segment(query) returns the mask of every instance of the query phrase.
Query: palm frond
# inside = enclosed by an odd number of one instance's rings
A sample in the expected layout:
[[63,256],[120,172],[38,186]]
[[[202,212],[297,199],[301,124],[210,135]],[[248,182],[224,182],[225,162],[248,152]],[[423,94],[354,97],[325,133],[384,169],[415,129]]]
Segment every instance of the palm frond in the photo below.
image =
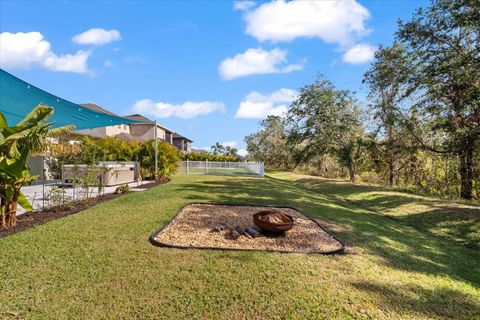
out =
[[67,125],[69,126],[64,126],[56,128],[50,129],[48,133],[48,136],[51,137],[57,137],[66,135],[71,133],[75,128],[75,126],[73,125]]
[[53,108],[43,104],[39,104],[22,119],[17,125],[18,126],[23,126],[27,124],[30,120],[34,119],[39,122],[43,121],[47,119],[52,115],[53,115]]

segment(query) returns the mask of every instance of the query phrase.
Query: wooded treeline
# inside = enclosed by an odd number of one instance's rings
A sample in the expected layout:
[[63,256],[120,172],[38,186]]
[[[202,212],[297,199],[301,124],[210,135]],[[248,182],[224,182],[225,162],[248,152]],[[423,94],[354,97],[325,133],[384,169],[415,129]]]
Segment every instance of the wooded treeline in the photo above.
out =
[[265,162],[269,168],[295,168],[315,174],[331,177],[348,175],[351,181],[355,181],[359,175],[362,180],[385,183],[390,186],[401,186],[431,194],[450,196],[459,196],[465,199],[480,198],[480,19],[480,6],[478,1],[466,0],[436,0],[431,3],[430,7],[416,10],[409,22],[399,21],[392,46],[378,48],[373,62],[362,80],[369,89],[368,101],[363,106],[352,91],[337,89],[332,82],[320,75],[313,83],[301,88],[297,97],[284,117],[271,116],[261,122],[260,130],[246,137],[247,149],[252,159]]

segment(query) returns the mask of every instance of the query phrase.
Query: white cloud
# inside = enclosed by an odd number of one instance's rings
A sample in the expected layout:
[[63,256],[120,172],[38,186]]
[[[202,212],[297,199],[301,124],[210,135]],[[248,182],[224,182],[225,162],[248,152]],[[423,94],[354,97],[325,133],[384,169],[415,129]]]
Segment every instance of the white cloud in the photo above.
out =
[[58,55],[51,50],[51,44],[46,40],[40,32],[31,32],[25,33],[21,32],[15,33],[4,32],[0,34],[0,67],[7,69],[25,69],[36,65],[40,65],[49,70],[56,71],[82,73],[89,72],[87,62],[91,52],[80,50],[73,54]]
[[286,60],[287,51],[276,48],[269,51],[259,48],[255,49],[251,48],[242,53],[238,54],[232,58],[228,58],[222,61],[218,67],[219,73],[222,79],[227,80],[250,75],[257,74],[282,73],[288,73],[304,69],[303,68],[303,63],[297,64],[287,64],[287,58]]
[[248,94],[240,104],[239,108],[237,110],[235,117],[240,118],[246,118],[263,119],[270,115],[281,116],[287,112],[289,104],[294,101],[297,95],[296,91],[289,89],[284,88],[266,95],[264,95],[254,91]]
[[227,141],[223,142],[220,144],[226,147],[227,146],[232,148],[236,148],[238,144],[238,142],[236,141]]
[[353,44],[354,40],[365,35],[369,32],[365,25],[365,21],[369,18],[370,14],[367,9],[354,0],[332,1],[312,1],[296,0],[287,2],[280,0],[263,4],[255,9],[247,12],[244,17],[246,24],[246,33],[256,38],[260,41],[271,41],[275,42],[290,41],[300,37],[313,38],[319,38],[328,43],[337,43],[343,46],[347,46]]
[[119,31],[114,29],[110,30],[106,30],[101,28],[93,28],[81,33],[76,35],[72,37],[72,41],[78,44],[86,45],[87,44],[98,45],[102,45],[117,41],[121,39],[121,35]]
[[239,155],[244,157],[248,155],[248,151],[244,148],[242,148],[238,150],[237,153]]
[[343,54],[342,60],[347,63],[352,64],[360,64],[368,62],[374,59],[376,48],[372,46],[365,44],[359,44],[352,47]]
[[135,103],[132,108],[133,112],[142,114],[151,115],[157,118],[165,118],[174,116],[181,118],[192,118],[197,116],[204,115],[217,111],[224,112],[225,107],[223,103],[206,101],[200,102],[194,102],[188,101],[181,104],[173,104],[161,102],[156,103],[149,99],[143,99]]
[[253,1],[246,0],[244,1],[234,1],[233,7],[234,5],[234,10],[245,11],[249,10],[250,9],[256,5],[257,4]]

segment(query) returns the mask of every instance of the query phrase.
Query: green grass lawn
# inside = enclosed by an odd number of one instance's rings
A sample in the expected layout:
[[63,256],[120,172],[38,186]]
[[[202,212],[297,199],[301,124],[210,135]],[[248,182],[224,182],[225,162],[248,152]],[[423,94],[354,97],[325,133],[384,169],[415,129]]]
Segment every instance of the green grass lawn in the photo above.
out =
[[[237,176],[248,175],[258,175],[257,173],[252,170],[248,168],[208,168],[207,173],[207,174],[212,175],[233,175]],[[205,174],[205,168],[194,167],[190,167],[189,170],[189,174]]]
[[447,200],[421,196],[409,193],[397,191],[375,186],[352,184],[344,182],[307,176],[307,177],[285,172],[274,172],[270,175],[277,178],[295,180],[303,187],[310,187],[331,197],[340,198],[377,214],[386,216],[414,227],[425,233],[431,234],[460,244],[476,250],[480,250],[480,205],[473,203],[447,201]]
[[[121,318],[134,319],[188,318],[209,319],[223,318],[236,319],[292,318],[301,319],[413,319],[480,319],[480,251],[474,248],[478,243],[478,219],[478,208],[469,205],[464,218],[472,223],[471,227],[453,225],[450,234],[447,219],[435,217],[434,212],[426,209],[443,201],[373,187],[361,186],[276,173],[267,178],[179,175],[170,183],[139,193],[133,193],[96,206],[87,210],[5,238],[0,239],[0,318],[81,319]],[[253,252],[182,250],[154,247],[147,241],[150,234],[171,218],[183,204],[195,201],[293,206],[321,222],[348,245],[347,254],[331,256]],[[465,208],[464,204],[447,204],[456,207]],[[446,225],[437,223],[441,219]]]

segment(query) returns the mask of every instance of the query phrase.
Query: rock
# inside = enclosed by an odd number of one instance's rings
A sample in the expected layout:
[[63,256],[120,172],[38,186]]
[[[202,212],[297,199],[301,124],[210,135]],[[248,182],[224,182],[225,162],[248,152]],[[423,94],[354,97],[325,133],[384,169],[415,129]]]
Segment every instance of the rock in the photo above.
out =
[[261,235],[261,233],[257,230],[253,228],[248,227],[248,228],[245,229],[245,233],[254,238],[255,238]]
[[211,232],[218,232],[222,231],[226,229],[226,226],[223,224],[219,224],[217,225],[213,228],[212,228]]
[[235,230],[241,235],[243,235],[245,232],[245,226],[243,226],[237,225],[236,227],[235,225]]
[[230,238],[231,240],[235,240],[239,238],[241,234],[235,229],[231,229],[230,232]]

